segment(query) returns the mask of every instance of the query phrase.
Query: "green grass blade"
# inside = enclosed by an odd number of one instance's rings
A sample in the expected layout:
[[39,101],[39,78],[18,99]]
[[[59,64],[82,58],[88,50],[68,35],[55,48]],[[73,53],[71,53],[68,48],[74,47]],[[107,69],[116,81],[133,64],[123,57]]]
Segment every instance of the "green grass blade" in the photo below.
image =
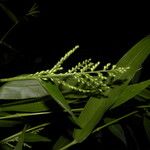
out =
[[[106,111],[116,102],[120,99],[121,96],[127,98],[123,95],[126,93],[124,93],[128,83],[132,79],[139,67],[147,57],[149,55],[150,51],[150,37],[148,36],[135,45],[135,46],[124,55],[117,64],[117,66],[122,67],[128,67],[129,65],[130,69],[129,70],[119,77],[119,79],[128,79],[126,83],[118,87],[115,87],[108,92],[107,97],[108,98],[99,98],[101,99],[94,98],[90,98],[90,99],[87,103],[84,109],[81,113],[78,120],[79,121],[79,125],[83,128],[81,129],[75,129],[74,134],[74,139],[79,143],[86,139],[90,134],[94,128],[101,119]],[[142,90],[145,88],[145,87],[146,82],[144,85],[144,87]],[[130,98],[131,98],[131,96],[127,97]],[[137,94],[139,92],[138,90]]]
[[150,90],[146,89],[143,90],[137,95],[145,99],[150,100]]
[[15,14],[9,9],[5,6],[3,5],[5,4],[0,3],[0,6],[1,8],[8,16],[14,23],[18,23],[19,21]]
[[79,143],[86,139],[91,133],[97,124],[102,118],[106,111],[109,110],[114,103],[119,97],[126,86],[124,85],[117,87],[113,89],[109,92],[108,97],[99,98],[93,98],[95,97],[90,98],[85,106],[78,119],[78,122],[81,127],[81,129],[75,129],[74,132],[74,139]]
[[72,111],[71,110],[71,109],[67,101],[64,97],[60,90],[59,89],[55,84],[50,81],[46,81],[40,80],[41,85],[42,85],[49,94],[55,101],[57,104],[61,106],[64,110],[70,114],[75,122],[76,123],[78,124],[76,120],[76,118]]
[[134,111],[132,112],[127,114],[121,117],[111,121],[108,123],[100,126],[95,129],[92,133],[98,132],[98,131],[102,130],[102,129],[114,124],[119,122],[119,121],[131,116],[136,114],[137,112],[138,114],[138,111]]
[[144,38],[140,41],[134,46],[120,59],[116,65],[119,67],[124,67],[129,66],[130,68],[127,72],[120,76],[122,77],[119,78],[123,79],[126,79],[127,77],[128,81],[128,82],[132,79],[136,72],[140,67],[141,65],[148,56],[150,53],[150,36],[148,36]]
[[111,108],[112,109],[119,106],[124,103],[128,101],[129,100],[134,97],[143,90],[150,85],[150,80],[146,80],[148,81],[144,81],[140,83],[127,86],[124,90],[120,96],[115,102]]
[[5,83],[4,85],[0,87],[0,99],[5,100],[18,100],[23,99],[36,98],[43,97],[48,95],[47,93],[39,83],[37,80],[19,80],[17,81],[13,81]]
[[66,145],[71,142],[69,139],[63,136],[60,136],[59,138],[54,145],[52,149],[53,150],[58,150]]
[[18,145],[16,145],[14,150],[22,150],[23,149],[24,139],[24,135],[26,130],[26,126],[25,126],[21,134],[20,135],[19,140],[17,144]]
[[79,117],[78,122],[81,127],[81,129],[75,129],[74,132],[74,139],[79,143],[81,142],[88,137],[88,136],[92,131],[95,126],[99,121],[105,112],[108,110],[110,101],[109,101],[106,99],[100,99],[92,97],[93,98],[90,98],[86,105],[84,109],[81,113]]
[[26,117],[33,116],[42,115],[46,115],[52,113],[50,112],[40,112],[36,113],[19,113],[10,115],[2,116],[1,115],[0,120],[7,119],[17,118]]
[[42,136],[38,134],[30,133],[25,133],[24,137],[24,141],[27,142],[50,142],[51,140],[46,137]]
[[38,112],[47,111],[50,109],[43,103],[45,102],[40,102],[42,101],[38,102],[35,102],[24,104],[8,105],[10,106],[5,105],[7,106],[2,106],[0,107],[0,111],[7,111],[8,113],[8,111],[23,112]]

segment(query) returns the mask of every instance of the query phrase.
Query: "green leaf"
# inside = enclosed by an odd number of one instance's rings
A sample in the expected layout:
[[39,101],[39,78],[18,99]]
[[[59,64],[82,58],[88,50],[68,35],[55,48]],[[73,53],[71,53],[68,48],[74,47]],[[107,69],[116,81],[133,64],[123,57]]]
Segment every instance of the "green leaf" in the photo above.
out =
[[1,8],[8,16],[14,23],[18,23],[19,21],[15,14],[9,9],[5,6],[3,5],[5,4],[0,3],[0,6]]
[[20,123],[19,121],[5,120],[0,120],[0,127],[12,127]]
[[[26,133],[35,132],[37,132],[42,129],[46,126],[50,124],[51,123],[43,123],[45,124],[41,124],[30,128],[25,130]],[[23,131],[19,132],[8,137],[7,137],[4,139],[0,141],[2,143],[7,143],[15,139],[20,136],[21,136],[22,132]]]
[[0,88],[0,99],[5,100],[18,100],[22,99],[37,98],[47,96],[48,94],[39,83],[37,80],[19,80],[17,81],[13,81],[6,83],[2,86]]
[[79,117],[78,122],[81,127],[81,129],[75,129],[74,132],[74,139],[79,143],[86,139],[90,134],[93,130],[94,128],[97,124],[102,118],[106,111],[108,111],[112,106],[119,98],[122,93],[126,87],[125,85],[121,85],[123,86],[116,87],[110,91],[108,97],[104,98],[99,98],[101,99],[95,98],[90,98],[89,100],[85,106]]
[[[112,134],[116,136],[118,138],[127,146],[127,143],[123,128],[122,128],[120,124],[116,123],[118,124],[115,124],[108,126],[108,128]],[[106,124],[106,126],[108,122],[109,124],[109,122],[114,120],[116,119],[109,118],[105,118],[104,121]]]
[[45,102],[40,102],[42,101],[38,102],[34,102],[25,104],[12,105],[6,106],[8,105],[0,107],[0,111],[8,111],[23,112],[36,112],[47,111],[50,109],[43,103]]
[[150,142],[150,119],[149,119],[146,117],[144,117],[144,123],[143,121],[144,125],[144,126],[147,136],[147,137],[149,140]]
[[105,112],[108,110],[110,102],[108,99],[100,99],[92,97],[92,98],[89,99],[84,109],[81,113],[78,119],[78,122],[81,127],[81,129],[75,129],[74,132],[74,139],[79,143],[81,142],[88,137],[88,136],[92,131],[95,126],[100,120]]
[[9,145],[4,143],[5,144],[0,144],[0,146],[1,150],[14,150],[14,146],[13,145]]
[[143,90],[150,85],[150,80],[146,80],[148,81],[143,81],[143,82],[127,86],[124,90],[120,96],[115,102],[113,106],[110,108],[112,109],[119,106],[124,103],[128,101],[129,100],[134,97]]
[[140,41],[134,46],[120,59],[116,65],[119,67],[128,67],[129,65],[130,69],[128,70],[122,75],[121,74],[120,79],[128,79],[128,83],[131,80],[140,67],[141,65],[148,56],[150,53],[150,36],[148,36],[144,38]]
[[67,101],[64,97],[60,90],[59,89],[55,84],[50,81],[39,80],[41,84],[49,94],[55,101],[58,105],[59,105],[67,112],[71,115],[77,125],[78,125],[77,121],[75,116],[71,110],[71,109]]
[[[87,138],[90,134],[94,128],[101,119],[106,111],[116,102],[119,101],[120,97],[124,97],[125,91],[128,84],[131,79],[132,79],[139,67],[147,57],[149,55],[150,51],[150,38],[149,36],[143,39],[132,48],[121,58],[117,64],[118,67],[130,67],[130,69],[118,78],[122,80],[127,79],[127,82],[126,82],[122,85],[118,87],[118,86],[115,87],[106,93],[107,94],[107,98],[99,98],[101,99],[94,98],[90,98],[90,99],[85,106],[84,110],[81,113],[78,120],[79,121],[79,125],[83,128],[81,129],[75,129],[74,134],[74,138],[77,143],[81,142]],[[127,97],[130,98],[131,98],[131,96]],[[145,88],[145,84],[144,82],[144,86]]]
[[30,133],[25,133],[24,137],[24,141],[27,142],[50,142],[51,140],[46,137],[42,136],[38,134]]
[[150,100],[150,90],[146,89],[143,90],[137,95],[145,99]]
[[18,145],[16,145],[14,150],[22,150],[24,142],[24,135],[26,130],[26,126],[25,126],[19,138],[19,140],[17,144]]
[[60,136],[59,138],[54,145],[52,149],[53,150],[58,150],[66,145],[71,142],[69,139],[64,136]]
[[0,120],[7,119],[18,118],[32,116],[43,115],[50,114],[50,112],[39,112],[37,113],[23,113],[11,114],[13,115],[9,114],[11,115],[2,116],[1,115]]

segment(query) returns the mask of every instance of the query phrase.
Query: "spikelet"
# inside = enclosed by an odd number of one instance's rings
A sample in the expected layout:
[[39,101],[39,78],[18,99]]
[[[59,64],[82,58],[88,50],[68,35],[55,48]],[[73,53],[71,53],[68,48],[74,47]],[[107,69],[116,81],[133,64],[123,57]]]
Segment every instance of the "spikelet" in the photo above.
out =
[[[80,47],[77,45],[71,50],[65,54],[65,56],[60,59],[52,69],[43,71],[37,72],[34,74],[27,75],[25,76],[21,76],[10,79],[4,79],[4,81],[10,81],[14,79],[14,80],[29,79],[38,79],[40,78],[44,80],[50,79],[58,85],[62,85],[67,88],[71,89],[71,90],[80,92],[85,93],[95,93],[99,92],[102,93],[106,90],[110,89],[110,84],[111,78],[116,79],[121,75],[126,72],[129,68],[130,67],[118,67],[115,65],[111,65],[111,63],[107,63],[103,68],[102,70],[98,70],[99,65],[100,67],[100,63],[99,61],[95,63],[90,59],[87,59],[79,63],[70,69],[66,72],[62,73],[58,73],[58,71],[63,71],[63,69],[62,65],[68,58],[72,54]],[[74,84],[71,83],[73,82],[69,82],[68,77],[69,79],[74,81]]]

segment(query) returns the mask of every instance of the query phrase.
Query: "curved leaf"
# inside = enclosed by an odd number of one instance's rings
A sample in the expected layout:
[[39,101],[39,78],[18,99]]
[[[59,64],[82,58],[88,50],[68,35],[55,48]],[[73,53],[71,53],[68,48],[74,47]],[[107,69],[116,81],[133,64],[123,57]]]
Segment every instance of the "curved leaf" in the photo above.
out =
[[137,95],[145,99],[150,100],[150,90],[146,89],[143,90]]
[[7,83],[0,87],[0,99],[11,100],[18,100],[22,99],[37,98],[47,96],[48,94],[45,90],[39,83],[37,80],[20,80],[16,81],[12,81]]
[[69,139],[64,136],[60,136],[59,138],[54,145],[52,149],[53,150],[58,150],[66,145],[71,142]]
[[113,106],[110,108],[112,109],[119,106],[124,103],[128,101],[129,100],[134,97],[143,90],[150,85],[150,80],[146,80],[148,81],[144,81],[140,83],[127,86],[126,87],[120,96],[115,102]]
[[0,5],[1,8],[8,16],[14,23],[18,23],[19,21],[15,14],[3,4],[1,2]]
[[24,104],[8,105],[10,106],[5,105],[7,106],[2,106],[0,107],[0,111],[8,111],[23,112],[36,112],[47,111],[50,109],[44,104],[45,103],[41,101],[39,102],[35,102]]
[[104,113],[108,110],[110,102],[106,99],[100,99],[92,97],[92,98],[89,99],[84,109],[81,113],[78,119],[78,122],[81,127],[81,129],[75,129],[74,132],[74,139],[79,143],[81,142],[88,137],[88,136],[92,131],[95,126],[100,120]]
[[21,134],[20,135],[17,145],[16,145],[14,150],[22,150],[23,149],[24,139],[24,135],[26,130],[26,126],[25,126]]
[[55,101],[58,105],[59,105],[67,112],[71,115],[75,123],[78,125],[77,120],[75,116],[71,110],[70,106],[69,106],[68,102],[64,97],[60,90],[59,89],[55,84],[50,81],[39,80],[39,81],[43,87]]
[[46,137],[36,134],[32,133],[25,133],[24,137],[24,141],[27,142],[50,142],[51,140]]
[[[106,93],[108,97],[99,99],[95,98],[90,98],[86,105],[85,105],[84,109],[81,113],[78,120],[79,121],[79,125],[83,128],[81,129],[75,129],[74,134],[74,138],[78,143],[81,142],[87,138],[90,134],[94,128],[101,119],[106,111],[118,101],[120,101],[120,97],[122,96],[124,101],[125,100],[130,99],[130,98],[135,95],[129,95],[128,98],[125,96],[125,91],[127,88],[128,83],[129,83],[135,74],[139,67],[147,57],[149,55],[150,51],[150,36],[147,37],[143,39],[132,48],[121,58],[117,64],[118,67],[128,67],[129,65],[130,69],[118,78],[122,80],[127,79],[127,82],[126,82],[122,85],[118,87],[118,86],[115,87]],[[147,82],[143,84],[144,88],[142,90],[145,88],[145,84],[147,85],[149,81],[145,81]],[[134,94],[139,92],[136,91]]]
[[140,67],[141,65],[148,56],[150,53],[150,36],[148,36],[144,38],[140,41],[134,46],[120,59],[116,65],[119,67],[130,67],[130,69],[122,75],[121,74],[120,79],[128,79],[128,82],[127,83],[131,80]]

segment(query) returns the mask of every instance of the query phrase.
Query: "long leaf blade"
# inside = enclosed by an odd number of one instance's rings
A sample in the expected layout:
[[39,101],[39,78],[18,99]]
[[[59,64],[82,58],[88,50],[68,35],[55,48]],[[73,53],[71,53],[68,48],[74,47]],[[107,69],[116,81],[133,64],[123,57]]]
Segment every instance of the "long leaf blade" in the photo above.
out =
[[81,127],[81,129],[75,129],[74,134],[74,139],[79,143],[81,142],[88,137],[88,136],[92,131],[95,126],[99,121],[103,115],[109,107],[109,101],[106,99],[100,99],[92,97],[93,98],[90,98],[84,109],[81,113],[79,117],[78,122]]
[[49,81],[39,80],[41,84],[49,94],[55,101],[57,104],[61,106],[64,110],[70,114],[77,125],[78,125],[77,121],[75,116],[71,110],[71,109],[68,103],[61,92],[57,86]]
[[42,136],[38,134],[30,133],[25,133],[24,137],[24,141],[27,142],[50,142],[51,140],[46,137]]
[[5,6],[3,5],[5,4],[0,3],[0,6],[1,8],[8,16],[14,23],[18,23],[19,21],[15,14],[9,9]]
[[127,52],[120,60],[117,64],[117,66],[122,67],[130,66],[130,69],[125,73],[118,78],[123,79],[127,79],[127,82],[126,82],[122,85],[118,87],[115,87],[108,92],[107,98],[93,99],[93,98],[89,100],[84,109],[81,113],[79,117],[79,123],[82,128],[83,129],[75,129],[74,134],[74,138],[78,143],[81,142],[87,138],[90,134],[96,125],[101,119],[106,111],[119,99],[122,94],[124,95],[123,91],[124,92],[130,80],[132,79],[139,67],[147,57],[149,55],[150,51],[150,38],[149,36],[143,39]]
[[132,79],[136,72],[144,61],[148,56],[150,53],[150,36],[148,36],[144,38],[140,41],[134,46],[120,59],[116,65],[119,67],[128,67],[129,65],[130,69],[127,72],[122,75],[121,74],[121,79],[128,78],[128,82],[129,81]]
[[18,104],[14,105],[4,106],[0,107],[0,111],[7,111],[8,113],[8,111],[23,112],[38,112],[47,111],[50,109],[43,103],[45,102],[40,102],[42,101],[38,102],[34,102],[25,104]]
[[146,80],[148,81],[144,81],[140,83],[127,86],[124,90],[120,96],[115,102],[113,106],[110,108],[112,109],[119,106],[124,103],[128,101],[129,100],[134,97],[148,86],[150,85],[150,80]]
[[36,98],[43,97],[48,95],[47,93],[39,83],[37,80],[19,80],[17,81],[13,81],[6,83],[2,86],[0,88],[0,99],[5,100],[18,100],[23,99]]

